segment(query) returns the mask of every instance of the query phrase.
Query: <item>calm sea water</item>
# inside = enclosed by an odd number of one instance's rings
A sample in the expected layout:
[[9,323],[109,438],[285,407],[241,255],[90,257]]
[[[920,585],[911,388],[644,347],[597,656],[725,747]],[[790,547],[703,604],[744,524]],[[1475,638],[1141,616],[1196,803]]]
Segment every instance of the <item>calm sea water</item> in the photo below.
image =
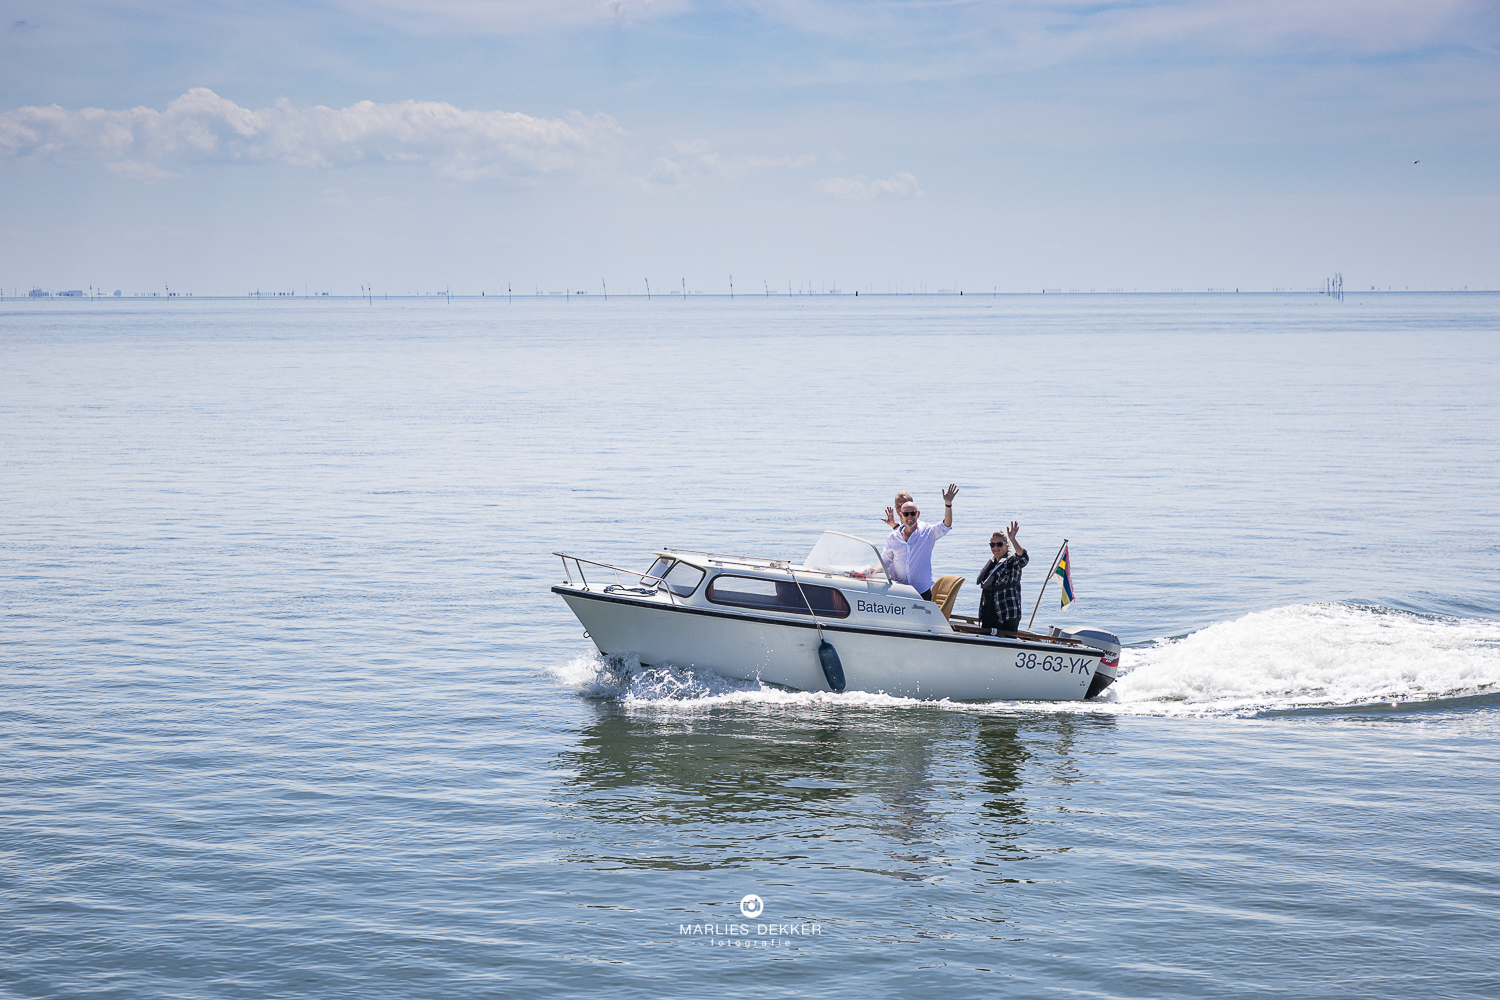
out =
[[[1379,295],[1334,300],[1308,295],[329,301],[3,302],[0,314],[0,996],[34,998],[695,996],[1482,997],[1500,994],[1492,937],[1500,900],[1500,581],[1500,295]],[[877,517],[900,488],[940,516],[940,487],[962,486],[936,569],[974,576],[989,532],[1014,517],[1032,554],[1027,606],[1066,537],[1080,600],[1064,611],[1048,591],[1037,624],[1097,624],[1123,636],[1126,674],[1101,703],[974,705],[775,691],[678,668],[628,672],[601,661],[550,586],[563,577],[554,549],[642,568],[662,545],[799,558],[825,527],[881,538]]]

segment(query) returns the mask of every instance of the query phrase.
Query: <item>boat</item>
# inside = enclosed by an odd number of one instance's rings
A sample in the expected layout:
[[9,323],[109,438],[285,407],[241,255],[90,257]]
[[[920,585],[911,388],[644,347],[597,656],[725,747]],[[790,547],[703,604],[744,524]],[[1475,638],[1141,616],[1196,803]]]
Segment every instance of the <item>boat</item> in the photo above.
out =
[[930,602],[910,586],[890,579],[875,544],[852,535],[826,530],[803,562],[667,548],[656,551],[649,569],[636,571],[558,551],[568,580],[550,588],[565,601],[601,654],[615,658],[637,657],[641,665],[706,668],[722,676],[803,691],[857,691],[903,697],[957,701],[1078,700],[1099,696],[1117,676],[1120,646],[1115,634],[1091,628],[1006,632],[984,631],[975,618],[951,613],[959,577],[940,578]]

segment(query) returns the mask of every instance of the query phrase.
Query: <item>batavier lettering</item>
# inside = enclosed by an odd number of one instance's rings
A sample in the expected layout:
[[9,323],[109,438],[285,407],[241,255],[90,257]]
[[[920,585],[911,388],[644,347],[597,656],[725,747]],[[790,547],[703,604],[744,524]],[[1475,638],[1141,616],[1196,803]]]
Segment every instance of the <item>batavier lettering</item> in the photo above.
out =
[[880,604],[857,599],[857,610],[866,613],[883,614],[901,616],[907,608],[905,606]]

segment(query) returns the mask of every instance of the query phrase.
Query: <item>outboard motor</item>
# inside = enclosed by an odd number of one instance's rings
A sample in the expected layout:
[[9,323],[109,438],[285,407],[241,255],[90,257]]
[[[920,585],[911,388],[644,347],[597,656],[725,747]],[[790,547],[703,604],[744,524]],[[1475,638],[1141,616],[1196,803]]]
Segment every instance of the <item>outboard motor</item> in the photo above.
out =
[[1118,670],[1121,648],[1118,637],[1111,633],[1089,628],[1064,629],[1060,634],[1076,639],[1090,646],[1103,651],[1104,655],[1086,693],[1085,698],[1094,698],[1115,681]]

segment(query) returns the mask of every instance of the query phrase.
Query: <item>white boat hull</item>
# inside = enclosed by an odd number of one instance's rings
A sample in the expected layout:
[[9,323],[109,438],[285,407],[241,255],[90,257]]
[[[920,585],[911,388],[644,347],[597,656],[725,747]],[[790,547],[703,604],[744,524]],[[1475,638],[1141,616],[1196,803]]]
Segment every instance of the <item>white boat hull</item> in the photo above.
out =
[[[935,631],[897,630],[823,621],[822,635],[838,651],[847,690],[926,699],[977,700],[1083,700],[1105,654],[1091,647]],[[811,620],[762,617],[669,603],[655,597],[636,598],[559,585],[552,589],[566,601],[603,655],[636,655],[642,664],[708,668],[725,677],[761,681],[804,691],[830,691],[818,657],[819,631]]]

